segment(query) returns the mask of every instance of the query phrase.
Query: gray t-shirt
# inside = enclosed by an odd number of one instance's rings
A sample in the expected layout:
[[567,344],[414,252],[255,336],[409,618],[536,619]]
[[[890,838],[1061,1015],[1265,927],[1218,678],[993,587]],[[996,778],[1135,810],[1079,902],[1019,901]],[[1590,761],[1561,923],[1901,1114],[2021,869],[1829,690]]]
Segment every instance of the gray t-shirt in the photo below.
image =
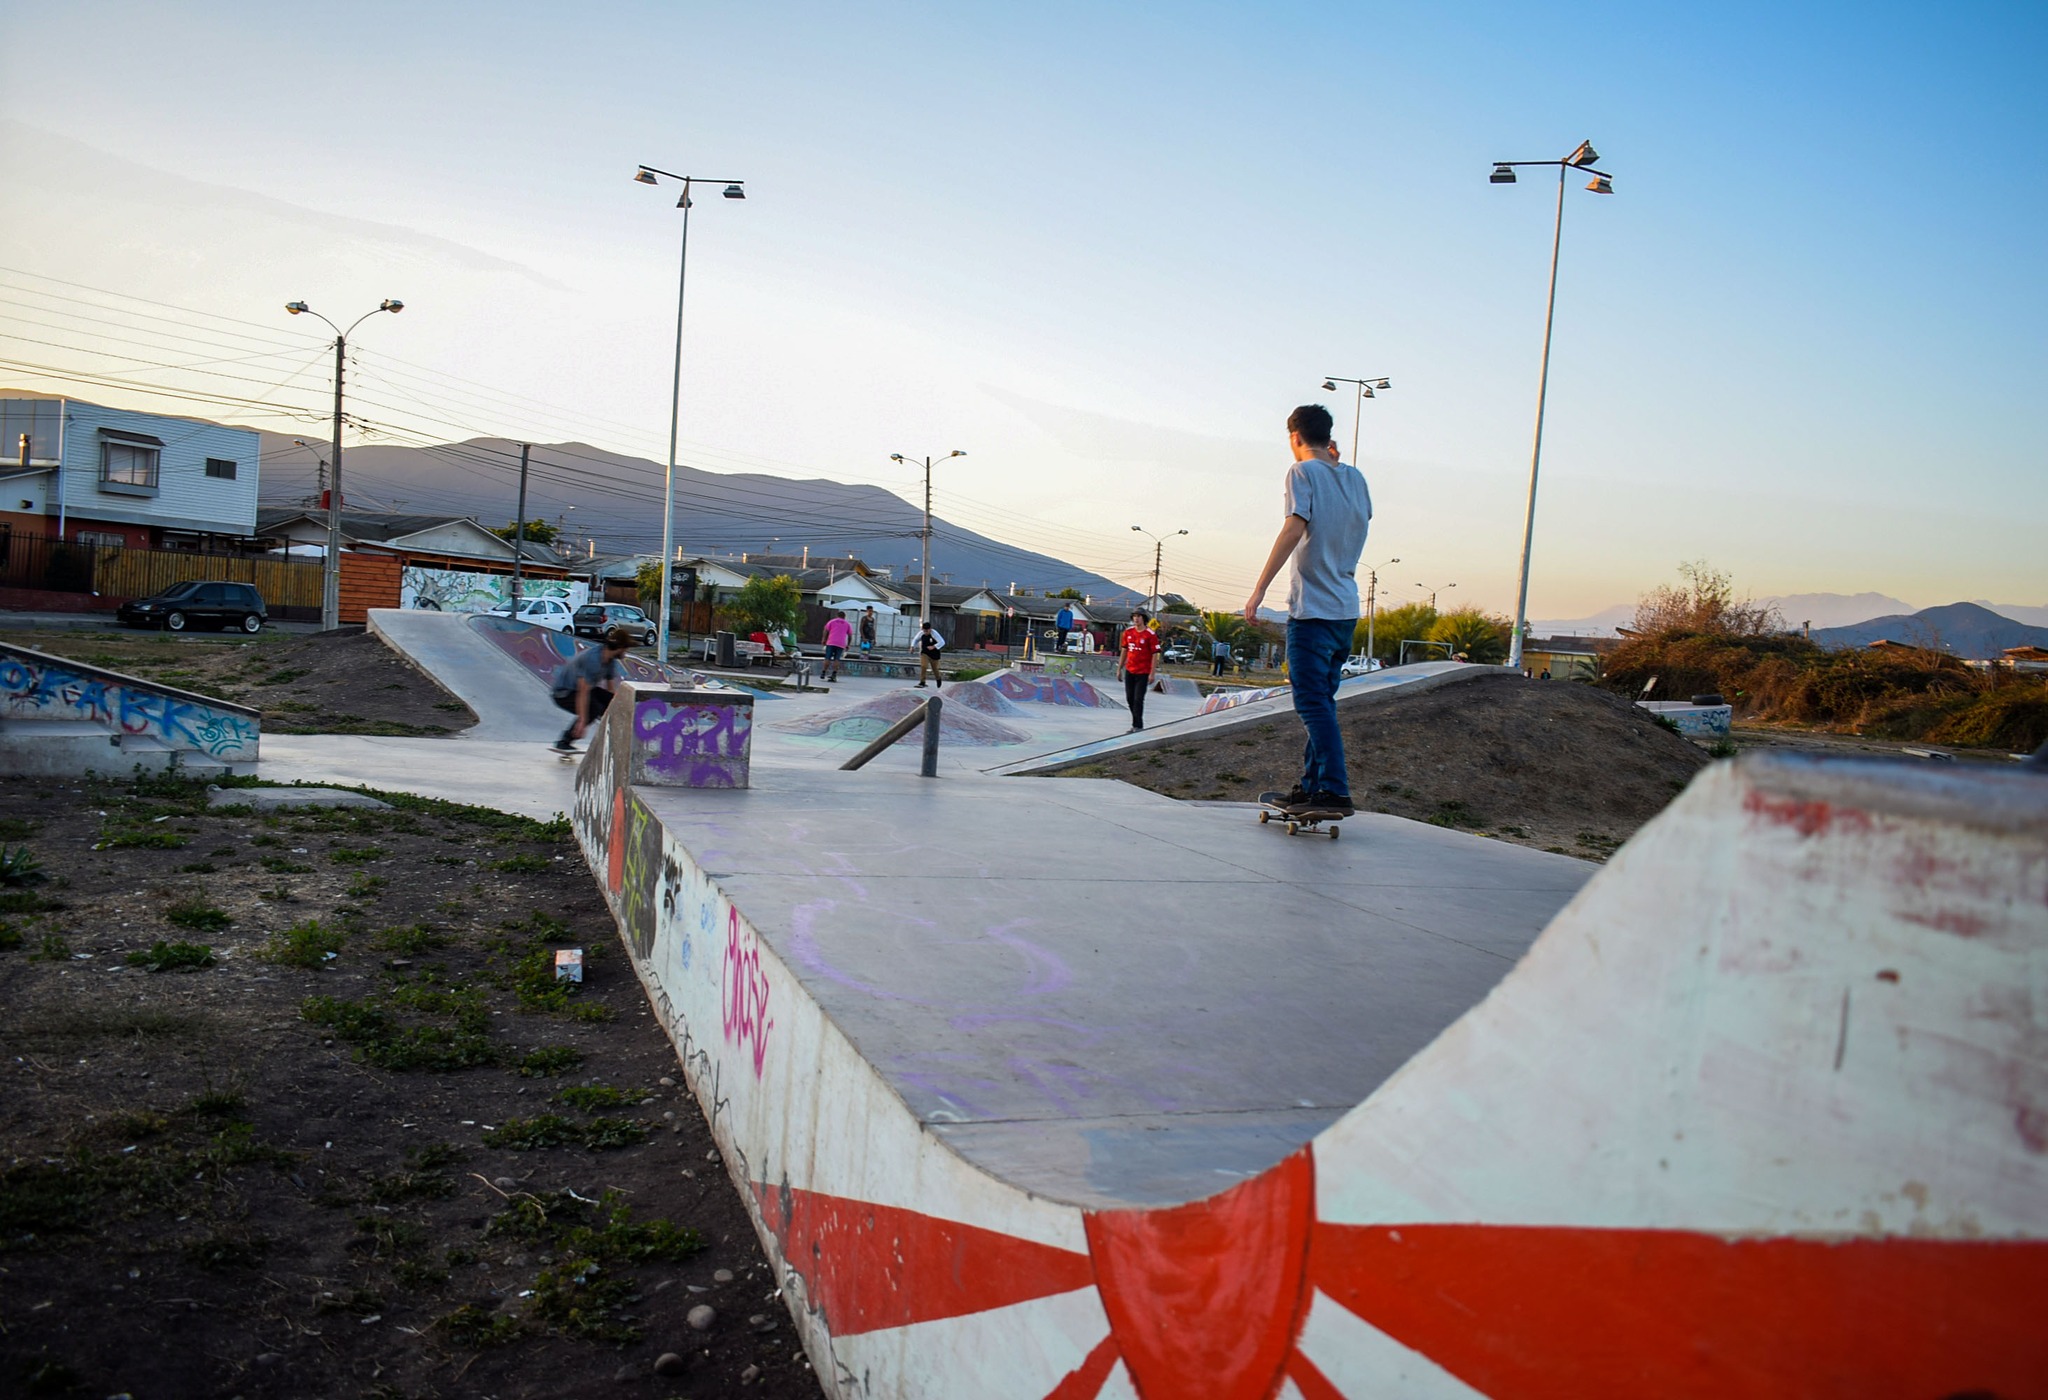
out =
[[1292,464],[1285,483],[1285,513],[1303,518],[1309,528],[1291,558],[1293,576],[1288,595],[1288,617],[1311,619],[1356,619],[1361,611],[1355,572],[1366,541],[1372,509],[1368,487],[1361,473],[1353,465],[1312,458]]
[[579,679],[595,688],[621,677],[622,669],[616,658],[606,659],[602,645],[595,645],[579,650],[574,658],[563,663],[555,672],[553,690],[554,695],[574,697]]

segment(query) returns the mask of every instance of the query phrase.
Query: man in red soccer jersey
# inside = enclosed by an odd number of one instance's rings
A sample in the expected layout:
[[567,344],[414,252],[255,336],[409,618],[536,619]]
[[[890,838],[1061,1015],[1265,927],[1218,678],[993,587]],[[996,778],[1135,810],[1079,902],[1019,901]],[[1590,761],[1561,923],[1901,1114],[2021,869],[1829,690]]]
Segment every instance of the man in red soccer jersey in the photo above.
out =
[[1144,706],[1147,689],[1153,677],[1156,656],[1160,648],[1159,636],[1149,628],[1150,615],[1140,608],[1133,613],[1131,623],[1122,634],[1119,650],[1119,669],[1123,678],[1134,731],[1144,729]]

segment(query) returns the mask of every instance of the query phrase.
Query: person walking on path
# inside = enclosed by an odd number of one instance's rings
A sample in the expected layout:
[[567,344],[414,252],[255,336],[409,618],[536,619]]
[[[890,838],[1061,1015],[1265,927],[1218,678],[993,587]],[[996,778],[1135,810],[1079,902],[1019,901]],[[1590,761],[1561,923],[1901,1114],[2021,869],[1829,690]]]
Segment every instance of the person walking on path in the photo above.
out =
[[1225,674],[1225,668],[1231,656],[1231,649],[1227,642],[1219,638],[1212,641],[1212,677],[1221,679]]
[[919,657],[919,678],[914,688],[925,688],[925,671],[929,670],[935,688],[943,688],[939,665],[940,658],[945,644],[927,619],[922,624],[915,641]]
[[553,746],[558,753],[574,753],[574,741],[582,737],[592,723],[604,715],[613,697],[614,686],[622,673],[619,660],[633,645],[633,637],[624,627],[614,627],[607,632],[600,644],[580,650],[577,655],[557,668],[552,681],[552,701],[574,717]]
[[1056,615],[1055,625],[1058,635],[1058,651],[1064,653],[1068,650],[1069,638],[1074,626],[1074,615],[1070,605],[1063,603]]
[[871,653],[876,641],[876,617],[872,606],[864,607],[859,626],[859,638],[863,657]]
[[834,683],[839,675],[842,660],[852,637],[852,626],[843,615],[835,614],[825,624],[823,637],[825,649],[825,660],[822,679],[828,684]]
[[1284,487],[1285,519],[1243,611],[1253,624],[1267,591],[1282,566],[1291,562],[1286,649],[1294,705],[1306,732],[1301,780],[1280,804],[1292,809],[1350,813],[1354,811],[1334,698],[1360,613],[1355,573],[1373,515],[1368,486],[1355,466],[1336,460],[1331,449],[1332,416],[1322,405],[1303,405],[1290,414],[1287,427],[1294,460]]
[[1144,609],[1133,612],[1131,623],[1122,634],[1119,649],[1119,669],[1124,682],[1127,703],[1131,714],[1131,730],[1144,730],[1144,707],[1147,690],[1153,678],[1156,657],[1160,646],[1158,635],[1149,626],[1150,616]]

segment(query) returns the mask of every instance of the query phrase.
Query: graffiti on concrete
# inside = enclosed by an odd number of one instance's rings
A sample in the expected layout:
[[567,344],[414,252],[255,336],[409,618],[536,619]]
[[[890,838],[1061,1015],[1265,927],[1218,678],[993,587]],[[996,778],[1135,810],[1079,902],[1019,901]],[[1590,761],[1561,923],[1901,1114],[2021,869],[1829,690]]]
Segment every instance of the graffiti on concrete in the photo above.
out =
[[51,658],[0,653],[0,715],[10,718],[72,721],[102,725],[126,735],[159,741],[174,749],[203,753],[227,761],[254,761],[260,736],[259,722],[247,712],[114,675],[76,668]]
[[748,781],[752,713],[750,705],[710,702],[656,693],[636,700],[633,711],[634,736],[639,766],[647,781],[687,787],[745,787]]
[[723,1029],[727,1042],[750,1054],[756,1079],[762,1075],[773,1023],[768,1014],[770,987],[762,968],[759,938],[755,931],[741,921],[736,907],[728,906],[728,927],[723,969]]
[[1079,677],[1006,671],[987,678],[983,682],[1013,701],[1097,708],[1117,704],[1087,680]]
[[[440,611],[479,613],[509,603],[511,579],[505,575],[441,569],[409,565],[401,569],[400,607]],[[573,609],[588,601],[589,585],[560,579],[526,579],[520,588],[523,601],[543,597],[559,598]]]

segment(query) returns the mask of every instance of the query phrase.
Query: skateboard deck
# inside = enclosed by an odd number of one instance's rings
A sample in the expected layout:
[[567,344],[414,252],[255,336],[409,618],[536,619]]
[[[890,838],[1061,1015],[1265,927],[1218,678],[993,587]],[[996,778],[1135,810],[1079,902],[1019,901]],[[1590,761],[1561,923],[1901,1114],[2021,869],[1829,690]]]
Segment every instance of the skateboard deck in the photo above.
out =
[[1258,818],[1261,824],[1282,823],[1290,836],[1301,834],[1324,835],[1335,841],[1339,836],[1339,824],[1347,814],[1339,811],[1317,811],[1295,812],[1281,806],[1279,800],[1284,795],[1276,792],[1263,792],[1257,798],[1260,808]]
[[579,749],[562,750],[551,746],[548,751],[560,761],[565,762],[578,762],[583,756],[584,751]]

